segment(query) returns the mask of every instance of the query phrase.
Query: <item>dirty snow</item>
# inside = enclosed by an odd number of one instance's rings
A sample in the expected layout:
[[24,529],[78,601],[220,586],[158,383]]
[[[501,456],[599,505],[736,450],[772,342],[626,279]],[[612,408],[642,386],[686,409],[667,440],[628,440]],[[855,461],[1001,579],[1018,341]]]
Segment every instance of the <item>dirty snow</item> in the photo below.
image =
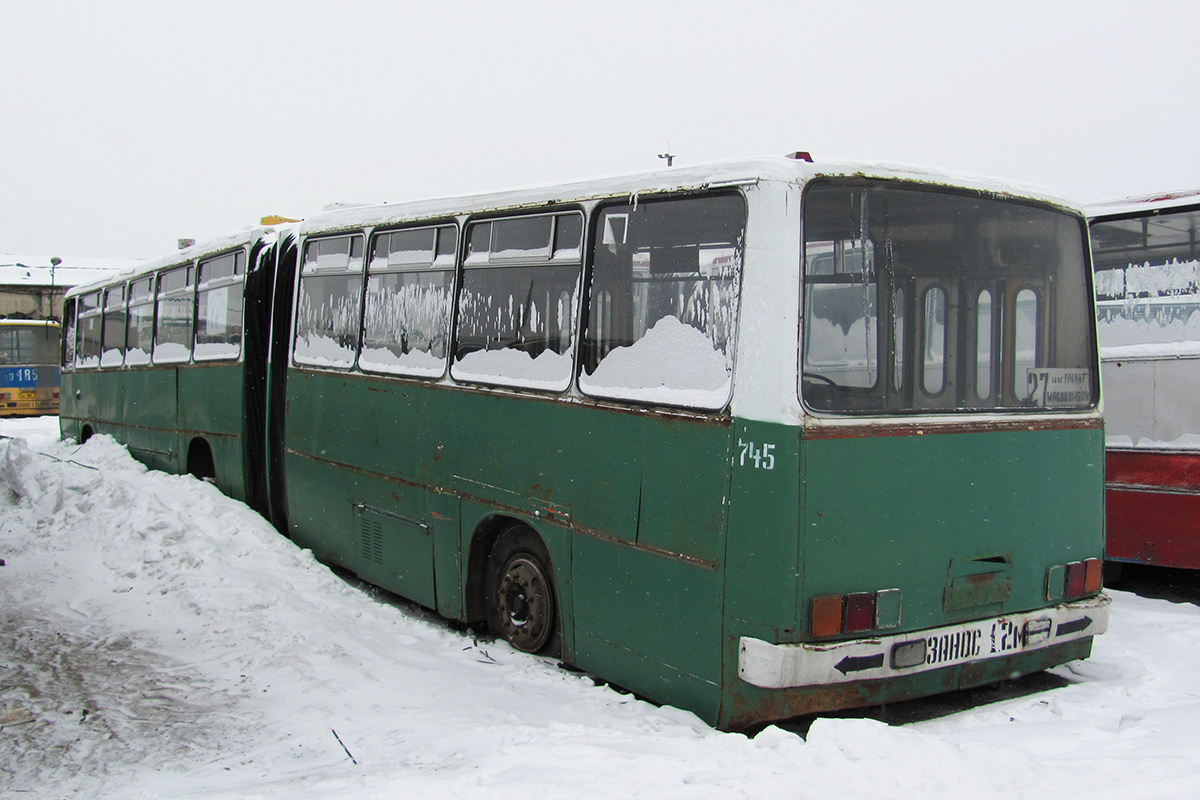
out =
[[982,798],[1195,799],[1200,787],[1200,608],[1115,592],[1109,633],[1097,640],[1094,657],[1056,670],[1070,685],[903,727],[865,719],[820,719],[804,738],[772,726],[752,737],[716,732],[685,711],[652,706],[495,642],[478,640],[413,608],[358,589],[337,577],[243,506],[191,478],[148,472],[108,437],[96,436],[84,446],[57,442],[57,419],[0,422],[0,454],[0,729],[0,797],[132,798],[623,798],[635,795],[657,798]]

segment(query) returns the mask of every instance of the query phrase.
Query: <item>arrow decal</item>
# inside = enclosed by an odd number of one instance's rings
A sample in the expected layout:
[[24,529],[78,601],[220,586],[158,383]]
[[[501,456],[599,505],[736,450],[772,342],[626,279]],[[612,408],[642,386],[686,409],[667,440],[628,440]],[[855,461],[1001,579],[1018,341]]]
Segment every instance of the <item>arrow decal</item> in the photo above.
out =
[[1078,632],[1084,630],[1089,627],[1092,622],[1090,617],[1085,616],[1080,619],[1065,623],[1059,625],[1056,630],[1056,636],[1062,636]]
[[854,672],[877,668],[882,666],[884,662],[884,654],[880,653],[872,656],[856,657],[847,656],[834,667],[844,675]]

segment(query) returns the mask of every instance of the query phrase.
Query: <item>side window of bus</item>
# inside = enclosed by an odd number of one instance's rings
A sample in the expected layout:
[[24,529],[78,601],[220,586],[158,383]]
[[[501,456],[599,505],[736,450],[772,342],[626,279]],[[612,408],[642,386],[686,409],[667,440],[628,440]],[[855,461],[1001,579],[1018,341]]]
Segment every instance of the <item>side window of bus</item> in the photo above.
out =
[[64,301],[63,312],[61,367],[69,371],[75,366],[76,352],[76,298],[69,298]]
[[101,293],[95,292],[79,297],[78,328],[77,367],[92,368],[100,365],[102,319]]
[[579,386],[586,394],[597,397],[666,404],[713,410],[723,408],[730,398],[746,214],[744,200],[734,193],[607,206],[600,210],[592,237],[593,266],[589,288],[589,312],[582,350]]
[[104,294],[104,302],[100,367],[120,367],[124,360],[126,323],[125,284],[107,289]]
[[457,380],[556,391],[565,391],[571,382],[577,299],[582,269],[582,213],[572,212],[528,215],[475,222],[466,228],[467,249],[459,294],[455,352],[450,374]]
[[126,365],[144,365],[150,363],[153,337],[154,309],[153,283],[151,276],[131,282],[129,290],[129,305],[126,336],[126,350],[125,361]]
[[245,270],[245,252],[240,250],[200,262],[198,269],[197,304],[194,356],[196,360],[236,359],[240,355],[243,325],[243,281]]
[[363,235],[351,235],[308,240],[305,245],[297,303],[294,361],[300,364],[347,369],[353,366],[358,348],[363,280]]
[[152,358],[154,363],[175,363],[189,361],[191,353],[194,312],[194,271],[191,265],[185,265],[160,273],[158,280],[156,325]]
[[401,230],[377,235],[374,240],[367,281],[363,342],[359,363],[363,370],[421,377],[439,377],[444,374],[447,357],[457,243],[457,228],[451,225]]
[[1196,313],[1200,300],[1200,243],[1195,235],[1200,223],[1200,209],[1159,210],[1151,217],[1141,216],[1100,220],[1092,223],[1091,230],[1097,301],[1099,343],[1102,348],[1136,345],[1171,345],[1183,341],[1200,341],[1200,314]]

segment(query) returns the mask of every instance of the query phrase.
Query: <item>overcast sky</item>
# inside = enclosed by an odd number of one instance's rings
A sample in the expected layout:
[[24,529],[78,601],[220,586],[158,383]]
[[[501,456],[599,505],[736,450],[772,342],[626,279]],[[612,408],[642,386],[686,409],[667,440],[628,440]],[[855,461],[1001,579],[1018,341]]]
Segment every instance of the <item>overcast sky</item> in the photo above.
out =
[[207,238],[239,230],[269,213],[302,218],[333,202],[391,202],[654,168],[668,147],[680,164],[808,149],[815,156],[928,165],[1038,184],[1080,202],[1200,186],[1200,53],[1198,0],[885,1],[771,2],[764,0],[576,0],[572,2],[293,0],[274,2],[199,0],[0,0],[0,253],[145,259],[173,250],[178,237]]

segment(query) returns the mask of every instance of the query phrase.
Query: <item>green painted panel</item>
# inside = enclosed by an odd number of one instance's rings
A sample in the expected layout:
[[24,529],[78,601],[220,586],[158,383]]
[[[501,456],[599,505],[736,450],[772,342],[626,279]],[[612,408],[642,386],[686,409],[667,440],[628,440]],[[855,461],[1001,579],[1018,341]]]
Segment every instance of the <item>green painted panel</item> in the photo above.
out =
[[576,536],[572,580],[575,603],[575,663],[630,690],[702,713],[717,708],[721,681],[721,572],[695,566],[679,560],[586,536]]
[[[811,596],[899,588],[903,596],[901,629],[917,629],[969,617],[1028,609],[1044,605],[1044,576],[1048,566],[1103,554],[1103,434],[1100,429],[1078,430],[967,432],[883,437],[806,440],[802,442],[804,496],[801,615]],[[995,580],[968,597],[963,576],[997,572]]]
[[725,516],[728,505],[730,449],[730,426],[723,420],[664,419],[648,416],[643,419],[641,458],[642,480],[637,540],[640,544],[716,564],[723,560],[725,549]]
[[[177,426],[177,369],[133,369],[124,374],[126,389],[122,419],[135,424],[172,432]],[[236,387],[231,387],[228,391],[236,391]]]
[[433,566],[433,540],[429,529],[424,524],[357,504],[354,508],[355,529],[360,543],[354,568],[356,573],[367,581],[396,592],[429,608],[436,606]]
[[244,430],[242,365],[236,362],[228,363],[217,362],[212,364],[196,365],[178,369],[178,416],[180,429],[191,432],[220,433],[241,436]]
[[351,493],[352,483],[346,471],[315,460],[289,454],[287,461],[290,535],[299,545],[311,549],[317,557],[353,568],[357,555],[352,516]]
[[798,533],[800,508],[798,469],[800,428],[737,420],[735,426],[727,554],[726,589],[727,630],[732,635],[750,635],[769,641],[788,641],[796,638],[800,545]]

